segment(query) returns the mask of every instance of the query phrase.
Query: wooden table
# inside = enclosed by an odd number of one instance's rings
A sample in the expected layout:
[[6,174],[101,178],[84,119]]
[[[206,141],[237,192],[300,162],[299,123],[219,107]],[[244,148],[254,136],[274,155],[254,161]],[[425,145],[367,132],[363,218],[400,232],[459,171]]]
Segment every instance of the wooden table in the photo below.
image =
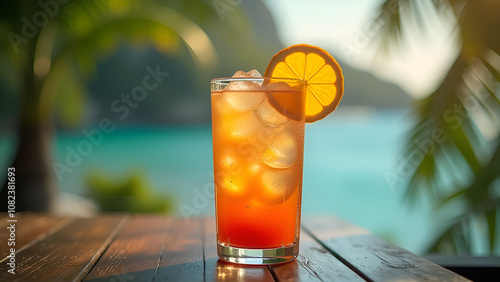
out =
[[[299,257],[295,262],[270,266],[245,266],[226,263],[217,259],[215,233],[215,223],[213,218],[190,218],[186,219],[157,215],[105,214],[93,218],[71,218],[29,213],[16,213],[14,222],[9,222],[7,217],[0,220],[0,281],[70,281],[74,280],[97,281],[209,281],[220,280],[224,281],[253,280],[258,281],[291,280],[314,281],[420,281],[424,280],[441,281],[468,281],[462,277],[412,253],[381,240],[366,230],[344,222],[334,217],[303,218]],[[15,274],[9,274],[10,248],[7,240],[13,236],[8,227],[15,223]]]

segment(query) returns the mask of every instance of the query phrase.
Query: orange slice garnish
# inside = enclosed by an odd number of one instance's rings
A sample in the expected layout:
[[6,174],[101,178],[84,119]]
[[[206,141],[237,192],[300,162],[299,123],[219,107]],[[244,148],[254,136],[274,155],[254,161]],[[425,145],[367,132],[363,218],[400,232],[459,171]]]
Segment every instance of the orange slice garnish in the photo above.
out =
[[[327,52],[321,48],[305,44],[300,44],[291,46],[280,51],[273,57],[268,66],[265,73],[264,77],[289,78],[302,80],[305,85],[305,121],[310,123],[322,119],[335,110],[341,99],[343,92],[343,78],[342,71],[335,59]],[[288,102],[282,98],[274,99],[271,96],[271,102],[277,110],[286,115],[296,116],[301,114],[290,112],[290,107],[283,105]],[[304,110],[296,108],[295,111]]]

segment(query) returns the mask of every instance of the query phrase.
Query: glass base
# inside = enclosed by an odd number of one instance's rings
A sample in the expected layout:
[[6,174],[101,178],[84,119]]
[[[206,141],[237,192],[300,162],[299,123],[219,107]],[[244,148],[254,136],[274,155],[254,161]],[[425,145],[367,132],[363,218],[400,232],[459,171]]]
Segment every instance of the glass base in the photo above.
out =
[[228,262],[241,264],[260,265],[278,264],[293,261],[298,256],[299,250],[299,243],[284,247],[268,249],[248,249],[228,246],[217,243],[217,252],[219,257],[223,260]]

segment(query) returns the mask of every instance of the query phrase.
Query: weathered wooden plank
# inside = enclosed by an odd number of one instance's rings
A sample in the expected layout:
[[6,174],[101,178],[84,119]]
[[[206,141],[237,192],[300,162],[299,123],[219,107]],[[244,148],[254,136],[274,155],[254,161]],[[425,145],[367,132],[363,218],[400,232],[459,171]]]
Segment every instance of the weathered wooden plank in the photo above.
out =
[[156,274],[154,278],[155,281],[204,281],[204,268],[202,238],[202,218],[190,218],[186,220],[179,218],[175,218],[170,221],[167,226],[167,230],[165,238],[163,251]]
[[85,276],[99,258],[105,249],[111,242],[129,219],[126,215],[117,215],[103,215],[96,218],[82,219],[77,219],[62,229],[41,241],[27,248],[16,255],[16,266],[14,275],[7,272],[7,264],[4,263],[0,264],[0,281],[63,281],[80,280]]
[[[4,246],[8,246],[6,241],[8,238],[9,234],[9,230],[5,228],[9,225],[9,218],[7,213],[5,212],[0,212],[0,219],[1,217],[0,224],[0,245]],[[0,256],[0,261],[5,257],[1,256]]]
[[11,233],[10,230],[5,227],[0,230],[0,254],[0,262],[4,261],[6,257],[10,252],[11,247],[15,248],[18,253],[26,247],[39,241],[62,228],[75,219],[58,217],[45,214],[25,213],[22,217],[18,217],[16,222],[12,222],[15,231],[14,235],[13,246],[9,246],[7,242]]
[[410,252],[389,243],[371,234],[366,230],[341,221],[332,217],[322,217],[306,220],[304,228],[316,239],[320,242],[333,254],[352,269],[361,275],[375,281],[401,280],[408,281],[468,281],[467,279]]
[[204,247],[205,269],[205,280],[208,281],[275,281],[268,267],[264,266],[246,266],[228,263],[218,259],[216,248],[216,230],[215,219],[212,217],[208,217],[204,219]]
[[270,267],[279,281],[294,281],[298,280],[305,281],[366,281],[342,263],[327,250],[309,235],[302,231],[301,234],[299,255],[296,261],[286,264],[271,266]]
[[168,224],[173,218],[157,215],[138,215],[133,218],[131,222],[119,235],[108,248],[85,279],[87,281],[152,281],[156,272],[162,253]]
[[23,213],[19,212],[14,214],[14,216],[16,217],[12,218],[7,215],[9,214],[5,212],[4,211],[0,217],[1,218],[3,218],[0,221],[0,229],[4,229],[5,228],[10,224],[9,220],[18,220],[23,217]]
[[8,213],[6,212],[0,212],[0,227],[3,227],[4,221],[5,223],[8,218]]

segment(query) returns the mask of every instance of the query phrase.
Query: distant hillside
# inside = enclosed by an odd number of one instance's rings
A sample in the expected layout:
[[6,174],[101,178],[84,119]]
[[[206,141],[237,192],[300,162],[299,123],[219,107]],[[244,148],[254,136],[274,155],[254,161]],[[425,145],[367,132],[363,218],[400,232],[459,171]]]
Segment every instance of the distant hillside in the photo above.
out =
[[343,70],[345,89],[341,104],[345,105],[367,105],[379,107],[408,107],[411,105],[412,99],[406,92],[396,85],[379,80],[371,74],[363,71],[357,70],[340,61],[339,64]]
[[[260,1],[244,1],[241,6],[247,19],[252,27],[252,32],[245,37],[256,43],[250,48],[253,52],[245,51],[251,59],[249,63],[242,60],[236,68],[235,65],[236,60],[224,61],[221,70],[225,72],[220,74],[223,76],[231,75],[235,68],[244,70],[257,69],[263,73],[269,61],[274,54],[286,47],[280,42],[276,27],[273,19],[266,6]],[[378,107],[409,107],[413,99],[406,92],[396,85],[382,81],[378,79],[370,73],[355,69],[344,63],[339,61],[345,77],[345,93],[341,103],[344,105],[366,105]],[[227,49],[225,44],[216,44],[220,54],[227,54],[234,53],[234,50]],[[233,16],[240,17],[241,15],[227,13],[226,22],[230,22]],[[212,35],[217,39],[218,33],[214,32]],[[226,42],[229,40],[221,40],[218,42]],[[214,31],[209,29],[208,32]]]

